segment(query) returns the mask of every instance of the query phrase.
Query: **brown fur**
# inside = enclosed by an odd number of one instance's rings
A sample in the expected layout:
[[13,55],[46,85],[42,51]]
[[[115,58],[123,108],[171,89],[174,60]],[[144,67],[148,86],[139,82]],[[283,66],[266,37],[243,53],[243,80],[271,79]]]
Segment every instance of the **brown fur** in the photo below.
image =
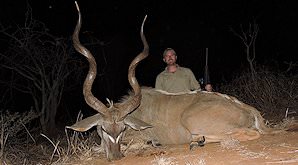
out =
[[264,123],[264,119],[254,107],[247,105],[233,97],[215,92],[202,92],[178,94],[167,94],[157,91],[152,88],[142,88],[142,100],[139,108],[129,115],[131,115],[154,126],[144,131],[149,135],[151,139],[155,139],[164,144],[179,144],[188,143],[192,141],[197,141],[200,137],[205,136],[207,142],[219,142],[227,138],[234,138],[240,141],[253,140],[260,137],[260,133],[264,133],[270,131]]

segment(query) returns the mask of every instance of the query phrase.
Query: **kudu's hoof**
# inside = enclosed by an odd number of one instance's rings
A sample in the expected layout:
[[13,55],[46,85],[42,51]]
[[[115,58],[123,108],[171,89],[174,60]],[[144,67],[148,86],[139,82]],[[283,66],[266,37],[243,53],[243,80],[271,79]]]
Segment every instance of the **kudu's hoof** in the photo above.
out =
[[205,145],[205,137],[203,136],[202,135],[201,140],[197,141],[192,141],[190,144],[190,150],[194,150],[192,149],[197,146],[202,147]]
[[196,146],[198,146],[198,142],[194,141],[190,143],[190,150],[194,150],[192,149]]
[[147,141],[147,143],[148,145],[152,145],[154,147],[158,147],[162,145],[156,140],[151,140]]
[[205,138],[206,137],[202,136],[202,140],[198,141],[198,145],[199,147],[203,147],[205,144]]

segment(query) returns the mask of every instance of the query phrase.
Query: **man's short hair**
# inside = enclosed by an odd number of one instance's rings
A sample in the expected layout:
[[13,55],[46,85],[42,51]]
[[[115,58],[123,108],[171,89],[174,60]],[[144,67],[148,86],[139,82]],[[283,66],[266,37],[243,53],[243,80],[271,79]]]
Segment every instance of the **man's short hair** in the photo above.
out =
[[175,55],[177,56],[175,50],[171,48],[166,48],[163,53],[163,58],[165,56],[168,51],[172,51],[174,54]]

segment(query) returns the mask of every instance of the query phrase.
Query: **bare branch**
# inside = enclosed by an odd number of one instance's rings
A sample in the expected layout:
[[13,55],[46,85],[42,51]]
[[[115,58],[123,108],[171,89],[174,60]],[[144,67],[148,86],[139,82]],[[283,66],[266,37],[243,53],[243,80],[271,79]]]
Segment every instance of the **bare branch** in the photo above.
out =
[[[24,26],[15,25],[15,26],[8,28],[1,27],[0,31],[7,41],[8,45],[7,50],[0,54],[1,66],[7,73],[13,74],[12,79],[2,78],[1,81],[6,83],[11,89],[20,91],[31,95],[34,105],[35,110],[41,113],[40,122],[44,133],[48,134],[48,135],[55,132],[55,118],[65,85],[64,84],[73,71],[79,71],[77,66],[77,61],[72,59],[69,55],[74,51],[70,44],[71,40],[64,38],[58,38],[48,33],[48,30],[43,23],[33,19],[32,15],[32,11],[29,5],[26,15]],[[74,84],[78,82],[73,82]]]
[[[256,55],[255,48],[255,44],[259,29],[259,27],[254,20],[253,26],[250,22],[246,31],[243,28],[242,23],[240,26],[240,33],[236,32],[233,28],[230,28],[231,32],[236,36],[241,39],[243,43],[245,46],[246,58],[249,64],[252,75],[252,78],[254,78],[255,70],[254,62]],[[252,48],[252,52],[251,50]]]

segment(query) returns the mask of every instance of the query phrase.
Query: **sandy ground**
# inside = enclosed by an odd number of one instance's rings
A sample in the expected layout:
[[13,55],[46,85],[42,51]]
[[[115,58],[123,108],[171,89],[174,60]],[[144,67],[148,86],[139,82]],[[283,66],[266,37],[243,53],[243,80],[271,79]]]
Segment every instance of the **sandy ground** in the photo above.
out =
[[246,142],[240,142],[232,139],[219,143],[208,144],[203,147],[199,147],[189,151],[189,144],[181,145],[169,145],[156,148],[150,147],[142,147],[134,151],[125,152],[125,157],[120,160],[110,162],[105,159],[104,155],[97,157],[92,157],[85,160],[73,162],[72,164],[93,165],[166,165],[239,165],[246,164],[244,165],[269,164],[298,164],[298,132],[287,132],[271,135],[264,135],[259,139]]

